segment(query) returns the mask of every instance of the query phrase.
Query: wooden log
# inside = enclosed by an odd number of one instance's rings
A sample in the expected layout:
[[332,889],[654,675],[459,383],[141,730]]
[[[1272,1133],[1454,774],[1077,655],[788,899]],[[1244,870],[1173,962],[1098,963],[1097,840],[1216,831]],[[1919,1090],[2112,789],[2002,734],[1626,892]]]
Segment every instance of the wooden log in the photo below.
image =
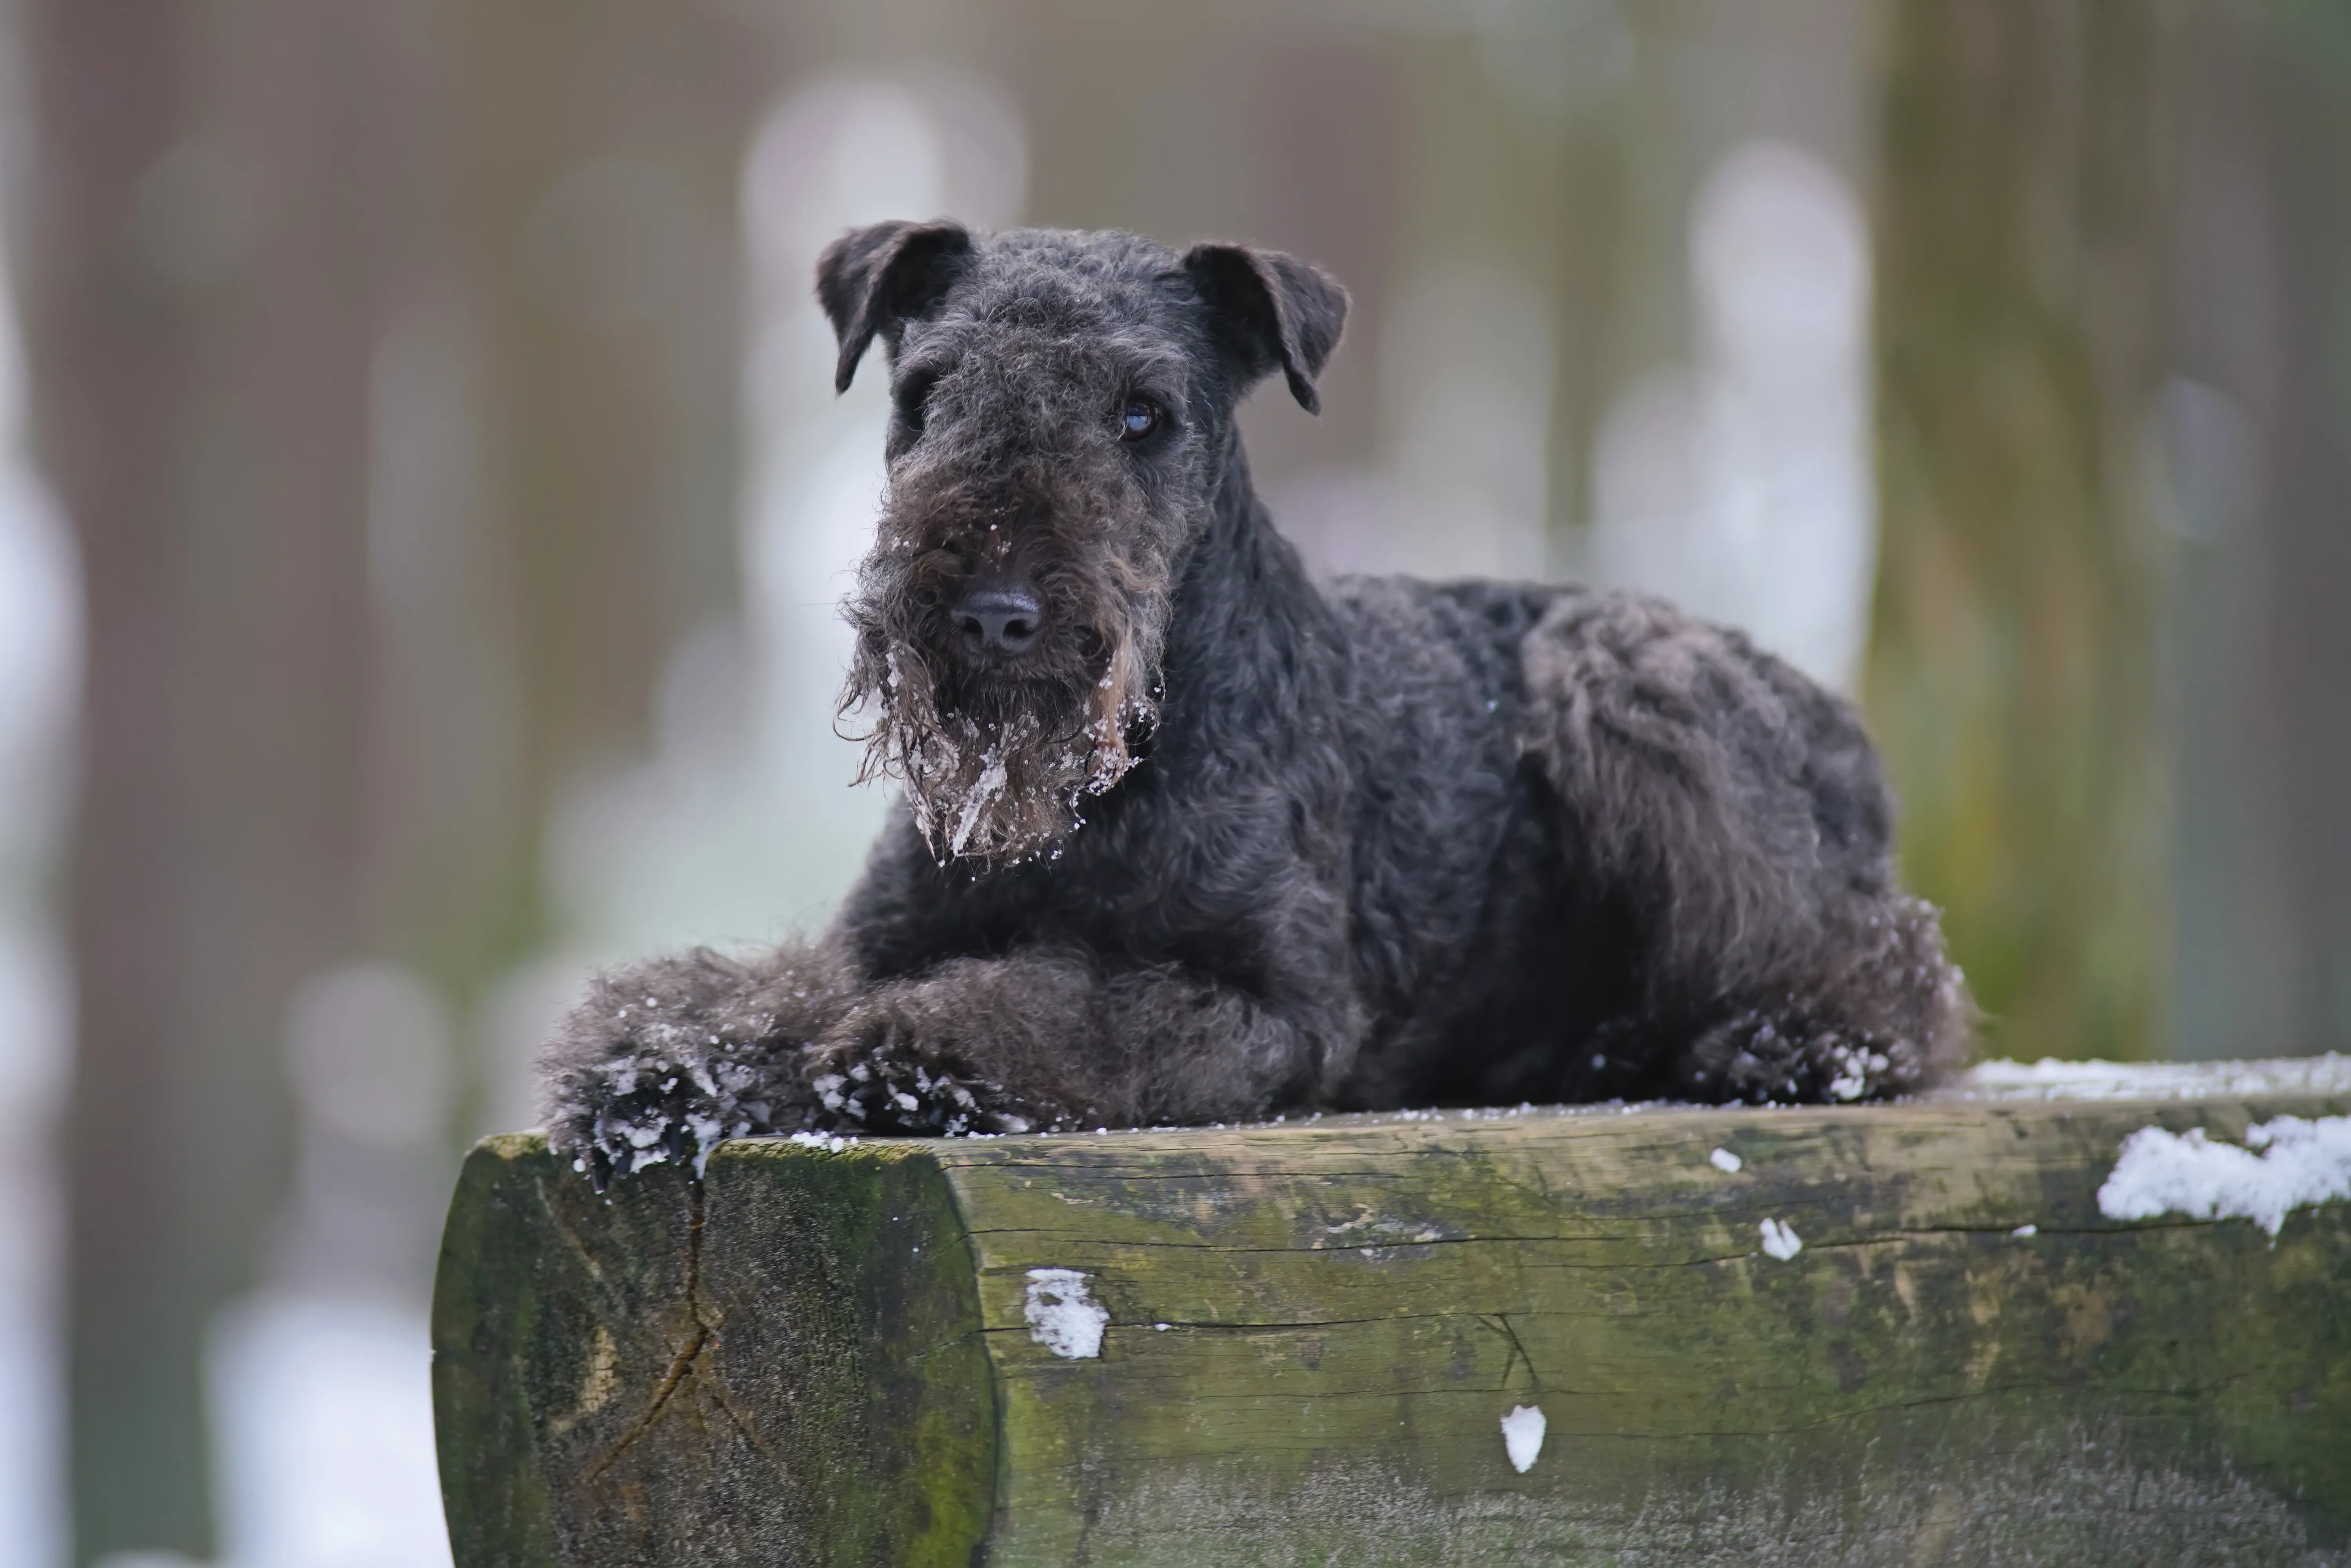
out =
[[[1987,1074],[1967,1097],[1871,1108],[1450,1113],[1246,1128],[986,1140],[725,1143],[697,1185],[660,1168],[600,1198],[534,1134],[491,1138],[471,1155],[453,1207],[434,1312],[444,1485],[457,1566],[770,1564],[1838,1563],[2312,1564],[2351,1561],[2351,1202],[2297,1207],[2274,1236],[2242,1218],[2110,1218],[2099,1201],[2126,1138],[2149,1125],[2240,1144],[2255,1124],[2351,1113],[2351,1059],[2277,1074],[2188,1075],[2189,1099],[2050,1100],[2065,1081]],[[2177,1093],[2179,1076],[2124,1074],[2126,1091]]]

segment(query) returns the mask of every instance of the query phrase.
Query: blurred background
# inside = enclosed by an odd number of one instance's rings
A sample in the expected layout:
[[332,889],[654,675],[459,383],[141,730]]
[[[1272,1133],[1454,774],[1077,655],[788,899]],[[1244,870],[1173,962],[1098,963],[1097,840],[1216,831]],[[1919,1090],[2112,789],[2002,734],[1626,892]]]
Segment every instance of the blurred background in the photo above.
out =
[[835,612],[879,485],[882,376],[835,400],[810,263],[845,225],[933,214],[1263,242],[1328,265],[1356,301],[1318,422],[1265,395],[1248,434],[1280,522],[1321,569],[1592,578],[1654,589],[1731,622],[1865,703],[1907,804],[1901,852],[1975,983],[1993,1054],[2186,1058],[2351,1050],[2351,34],[2335,0],[1196,0],[1183,6],[963,0],[0,0],[0,149],[9,310],[0,310],[0,1568],[420,1568],[445,1562],[433,1469],[423,1314],[442,1202],[470,1139],[529,1122],[529,1052],[595,962],[695,941],[756,942],[824,920],[885,807],[829,726],[845,643]]

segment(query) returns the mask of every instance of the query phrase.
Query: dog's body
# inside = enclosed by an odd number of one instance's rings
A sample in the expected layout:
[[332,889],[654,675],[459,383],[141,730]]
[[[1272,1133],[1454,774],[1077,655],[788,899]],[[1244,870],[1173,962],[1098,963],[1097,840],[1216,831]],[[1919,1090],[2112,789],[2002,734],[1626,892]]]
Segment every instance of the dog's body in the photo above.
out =
[[924,1132],[1248,1119],[1282,1109],[1680,1095],[1712,1100],[1859,1099],[1920,1087],[1960,1049],[1969,1007],[1928,911],[1893,884],[1889,801],[1850,707],[1739,637],[1641,598],[1530,585],[1355,580],[1314,586],[1253,492],[1230,415],[1250,382],[1278,369],[1308,408],[1345,307],[1336,285],[1290,258],[1217,246],[1179,256],[1132,236],[1028,232],[977,240],[953,225],[885,225],[848,236],[826,254],[819,291],[842,339],[841,385],[874,335],[894,350],[891,497],[851,613],[861,637],[849,701],[878,708],[869,765],[906,780],[908,798],[828,938],[742,964],[699,953],[606,976],[549,1050],[549,1131],[599,1178],[657,1158],[693,1158],[718,1135],[803,1128]]

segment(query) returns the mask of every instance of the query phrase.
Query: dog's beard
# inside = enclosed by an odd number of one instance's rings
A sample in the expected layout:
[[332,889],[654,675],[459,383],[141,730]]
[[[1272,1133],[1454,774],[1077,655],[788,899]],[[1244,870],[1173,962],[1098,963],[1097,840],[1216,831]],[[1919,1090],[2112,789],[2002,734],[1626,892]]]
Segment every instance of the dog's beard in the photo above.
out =
[[1005,865],[1051,852],[1082,823],[1082,801],[1113,788],[1135,763],[1130,745],[1155,719],[1159,622],[1133,604],[1091,619],[1090,636],[1066,640],[1037,673],[971,672],[938,648],[943,618],[919,612],[902,618],[897,608],[910,603],[898,572],[870,570],[848,614],[859,635],[841,713],[872,710],[860,781],[886,777],[902,781],[918,827],[935,857]]

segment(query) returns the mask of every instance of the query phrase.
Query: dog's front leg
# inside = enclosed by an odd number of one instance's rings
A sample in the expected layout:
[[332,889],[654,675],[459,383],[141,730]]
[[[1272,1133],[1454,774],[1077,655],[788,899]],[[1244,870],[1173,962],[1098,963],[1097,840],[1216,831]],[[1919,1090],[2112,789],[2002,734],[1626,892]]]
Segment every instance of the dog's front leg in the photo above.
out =
[[738,962],[702,950],[629,966],[597,977],[586,999],[566,1018],[542,1056],[543,1114],[552,1147],[570,1155],[599,1188],[639,1167],[670,1161],[696,1167],[719,1138],[805,1128],[815,1115],[808,1066],[810,1049],[845,1009],[855,984],[852,966],[833,948],[792,945],[756,960]]
[[956,959],[869,989],[842,1016],[816,1056],[814,1087],[830,1124],[841,1129],[896,1134],[1037,1131],[1245,1120],[1311,1100],[1324,1069],[1343,1057],[1343,1024],[1284,1013],[1221,982],[1176,965],[1125,965],[1073,948],[1034,948],[1001,957]]

